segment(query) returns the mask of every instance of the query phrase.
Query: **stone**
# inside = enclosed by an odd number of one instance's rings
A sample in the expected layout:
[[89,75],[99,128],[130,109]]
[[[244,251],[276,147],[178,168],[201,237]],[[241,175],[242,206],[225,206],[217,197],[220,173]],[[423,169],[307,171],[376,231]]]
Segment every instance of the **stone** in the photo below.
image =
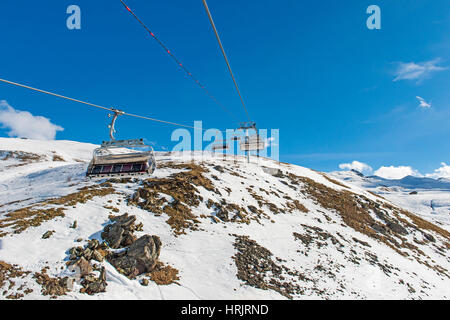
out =
[[134,230],[134,223],[136,220],[136,216],[128,216],[128,214],[124,214],[124,215],[116,217],[110,218],[114,223],[105,227],[101,235],[104,240],[108,243],[111,248],[115,249],[125,247],[129,245],[136,240],[132,233]]
[[89,261],[88,261],[83,257],[80,258],[72,264],[70,265],[70,269],[74,271],[78,271],[79,275],[82,277],[84,277],[90,274],[93,270],[91,265]]
[[148,286],[149,284],[149,280],[146,278],[145,278],[141,280],[141,285],[144,286]]
[[51,237],[54,233],[56,231],[48,231],[44,233],[42,237],[42,239],[47,239]]
[[161,246],[162,245],[159,237],[155,236],[145,235],[140,238],[130,245],[125,255],[120,256],[114,255],[110,258],[110,263],[117,269],[123,270],[123,273],[130,278],[134,278],[139,275],[145,273],[152,271],[156,264],[160,254]]
[[92,254],[92,250],[88,248],[86,248],[83,253],[82,256],[87,260],[91,260]]
[[73,278],[65,277],[60,280],[60,285],[66,288],[67,290],[72,291],[74,286],[74,280]]
[[395,222],[390,221],[386,223],[387,227],[395,233],[404,234],[402,235],[407,235],[408,233],[406,229],[399,224]]
[[119,248],[123,238],[123,234],[125,230],[118,224],[113,224],[105,227],[104,232],[102,232],[102,238],[108,243],[110,247],[114,249]]
[[436,241],[434,237],[431,235],[427,233],[424,232],[422,233],[425,239],[431,242],[435,242]]
[[105,267],[102,267],[100,273],[99,280],[103,282],[106,282],[106,272]]
[[102,262],[104,259],[103,255],[98,251],[96,250],[94,250],[91,257],[95,260],[99,262]]
[[90,240],[88,244],[88,248],[92,250],[95,250],[99,245],[99,241],[96,239],[92,239],[94,240]]

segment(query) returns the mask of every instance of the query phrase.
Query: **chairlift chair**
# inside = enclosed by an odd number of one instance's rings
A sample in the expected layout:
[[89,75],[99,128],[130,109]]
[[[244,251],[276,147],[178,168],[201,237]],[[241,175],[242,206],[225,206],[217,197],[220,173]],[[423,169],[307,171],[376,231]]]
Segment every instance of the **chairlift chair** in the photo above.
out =
[[256,134],[251,136],[246,136],[241,139],[240,145],[240,149],[243,151],[257,151],[264,150],[266,147],[265,141],[260,135]]
[[92,159],[88,167],[86,175],[91,178],[129,177],[144,176],[149,176],[156,170],[156,162],[153,149],[151,146],[145,144],[143,139],[125,140],[115,140],[114,136],[115,130],[115,122],[118,116],[124,113],[113,108],[114,114],[108,116],[113,117],[111,124],[108,126],[110,130],[110,141],[104,141],[100,147],[94,150]]
[[229,145],[227,143],[223,143],[221,144],[216,144],[212,146],[212,150],[213,152],[221,150],[229,150]]

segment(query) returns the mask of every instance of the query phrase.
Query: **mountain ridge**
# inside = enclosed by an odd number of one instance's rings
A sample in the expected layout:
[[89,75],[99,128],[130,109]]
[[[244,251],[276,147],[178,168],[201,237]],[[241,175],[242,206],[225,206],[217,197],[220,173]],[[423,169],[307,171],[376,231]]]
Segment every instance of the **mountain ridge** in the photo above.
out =
[[[34,153],[40,158],[10,158],[1,160],[0,197],[0,262],[0,284],[3,294],[0,298],[47,299],[53,296],[59,299],[335,299],[353,298],[362,299],[386,298],[415,299],[448,298],[450,237],[448,231],[384,198],[386,194],[378,194],[336,176],[289,164],[280,163],[267,159],[251,158],[254,163],[246,164],[244,158],[220,157],[194,152],[192,160],[182,153],[157,152],[158,168],[153,177],[144,180],[114,179],[98,181],[87,180],[84,175],[94,145],[66,141],[48,142],[1,138],[0,150]],[[114,249],[102,236],[108,225],[111,230],[116,218],[125,215],[132,218],[129,244],[148,235],[160,238],[161,246],[156,268],[134,276],[115,268],[114,255],[131,251],[128,243],[121,249]],[[62,280],[73,277],[68,268],[75,259],[79,261],[82,256],[94,269],[70,290],[55,290],[65,285]],[[104,292],[86,293],[98,279],[105,278]],[[93,259],[89,247],[105,255],[101,262]]]

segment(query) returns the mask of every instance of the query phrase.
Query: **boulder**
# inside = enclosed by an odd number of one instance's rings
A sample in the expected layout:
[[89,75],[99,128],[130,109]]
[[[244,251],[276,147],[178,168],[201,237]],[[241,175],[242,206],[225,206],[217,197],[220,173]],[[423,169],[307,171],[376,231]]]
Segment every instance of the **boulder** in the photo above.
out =
[[80,277],[83,277],[89,275],[93,270],[93,269],[89,261],[88,261],[83,257],[81,257],[72,264],[70,265],[70,269],[73,271],[77,271],[77,275],[78,273]]
[[407,235],[408,233],[408,232],[404,227],[397,223],[392,221],[390,221],[386,223],[387,227],[395,233],[398,233],[403,235]]
[[120,247],[120,245],[123,239],[123,234],[125,230],[118,224],[116,222],[115,224],[109,225],[104,228],[104,230],[101,235],[104,240],[108,243],[110,247],[115,249]]
[[125,254],[117,254],[112,256],[109,261],[114,267],[130,278],[134,278],[138,275],[152,271],[156,265],[161,249],[161,242],[159,237],[156,236],[144,235],[129,246]]
[[92,295],[98,293],[105,292],[106,290],[107,283],[106,282],[106,274],[105,269],[106,268],[102,267],[98,278],[92,277],[86,277],[83,282],[84,292],[85,292],[90,295]]
[[114,223],[105,227],[101,235],[103,239],[107,242],[110,247],[116,249],[125,247],[132,244],[136,239],[133,234],[135,228],[134,223],[136,220],[136,216],[128,216],[128,214],[124,214],[124,215],[116,217],[110,218]]
[[51,237],[54,233],[55,232],[53,229],[52,231],[48,231],[43,234],[42,239],[47,239]]

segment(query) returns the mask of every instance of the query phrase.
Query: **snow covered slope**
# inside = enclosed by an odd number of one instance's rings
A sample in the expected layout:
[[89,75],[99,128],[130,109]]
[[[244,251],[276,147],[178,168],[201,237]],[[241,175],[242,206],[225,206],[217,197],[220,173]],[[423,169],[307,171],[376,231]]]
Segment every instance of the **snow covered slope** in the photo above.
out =
[[[298,166],[259,159],[259,163],[246,164],[242,158],[219,158],[195,153],[193,161],[186,160],[187,153],[157,153],[158,168],[153,177],[146,180],[117,180],[89,181],[84,175],[94,145],[65,141],[48,142],[1,138],[0,146],[3,157],[0,164],[0,299],[196,299],[432,299],[446,299],[450,297],[449,259],[450,233],[367,190],[366,185],[340,176],[336,177]],[[114,262],[114,257],[122,257],[130,252],[134,239],[146,235],[159,236],[161,245],[158,263],[153,270],[132,277]],[[112,221],[125,213],[137,219],[128,236],[132,245],[117,249],[95,244],[95,240],[101,243]],[[64,279],[73,278],[70,261],[80,261],[80,251],[85,258],[89,250],[89,258],[95,250],[100,259],[87,259],[94,269],[68,291]],[[86,284],[92,277],[106,284],[105,292],[86,294]],[[448,200],[448,191],[440,190],[444,202]]]
[[361,187],[380,195],[398,205],[410,211],[419,215],[423,218],[435,223],[450,232],[450,181],[444,178],[438,179],[434,179],[423,177],[418,177],[408,176],[402,179],[391,180],[382,178],[377,176],[370,176],[366,177],[355,171],[336,171],[329,174],[341,180]]

